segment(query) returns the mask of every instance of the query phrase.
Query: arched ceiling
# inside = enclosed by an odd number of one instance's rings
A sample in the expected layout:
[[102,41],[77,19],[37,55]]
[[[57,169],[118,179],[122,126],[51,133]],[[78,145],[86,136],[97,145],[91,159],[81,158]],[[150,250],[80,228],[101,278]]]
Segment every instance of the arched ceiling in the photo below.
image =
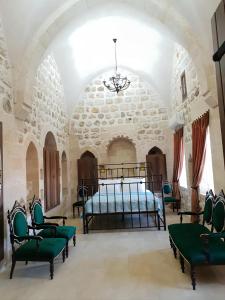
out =
[[121,66],[141,74],[154,85],[166,103],[169,99],[173,51],[174,43],[179,43],[185,47],[192,56],[197,66],[200,78],[207,78],[207,83],[210,87],[210,74],[212,47],[210,20],[220,0],[116,0],[112,1],[106,0],[22,0],[18,1],[10,0],[0,0],[0,10],[14,72],[13,76],[16,89],[17,103],[29,105],[31,94],[32,81],[38,65],[45,55],[50,52],[54,54],[61,73],[66,95],[68,110],[77,98],[84,84],[101,72],[113,67],[113,49],[112,38],[118,37],[118,59]]

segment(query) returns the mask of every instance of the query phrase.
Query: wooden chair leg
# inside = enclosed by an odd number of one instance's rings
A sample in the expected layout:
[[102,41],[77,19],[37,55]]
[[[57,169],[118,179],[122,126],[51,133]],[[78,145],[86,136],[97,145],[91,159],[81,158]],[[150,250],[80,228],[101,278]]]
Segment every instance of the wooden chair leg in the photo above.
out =
[[76,235],[74,235],[73,238],[73,245],[76,246]]
[[193,290],[197,289],[196,288],[196,284],[195,271],[194,266],[191,266],[191,271],[190,269],[192,284]]
[[51,260],[50,263],[50,275],[51,281],[53,279],[54,275],[54,260]]
[[27,262],[26,260],[25,265],[28,265],[28,261]]
[[182,255],[180,253],[179,255],[180,262],[182,273],[184,273],[185,272],[184,259]]
[[175,209],[174,203],[173,201],[173,213]]
[[10,274],[10,279],[12,279],[14,270],[16,264],[16,260],[14,259],[12,259],[12,262]]
[[179,208],[178,210],[179,205],[179,201],[176,201],[177,214],[178,212]]
[[75,218],[75,206],[73,204],[73,218]]
[[80,217],[80,209],[78,205],[77,209],[78,207],[78,217]]
[[63,264],[65,261],[65,247],[63,251],[62,250],[62,254]]
[[175,246],[173,245],[172,249],[173,248],[174,257],[177,258],[177,250]]
[[69,242],[67,241],[65,249],[66,254],[66,258],[68,258],[69,252],[69,244],[68,246]]

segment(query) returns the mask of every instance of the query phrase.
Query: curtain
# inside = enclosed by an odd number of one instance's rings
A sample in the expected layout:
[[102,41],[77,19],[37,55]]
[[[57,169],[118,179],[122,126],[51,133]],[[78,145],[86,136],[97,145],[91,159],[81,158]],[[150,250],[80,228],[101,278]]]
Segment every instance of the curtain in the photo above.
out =
[[174,153],[173,172],[173,197],[180,200],[181,196],[180,195],[179,184],[179,180],[181,173],[183,165],[184,152],[183,139],[183,128],[181,128],[174,133]]
[[[192,123],[192,188],[191,200],[192,206],[192,212],[199,212],[200,210],[199,199],[199,186],[202,176],[205,160],[206,148],[205,143],[206,145],[206,136],[207,130],[209,123],[209,111],[203,115],[203,116]],[[193,223],[199,221],[199,217],[193,216],[192,215],[191,220]]]

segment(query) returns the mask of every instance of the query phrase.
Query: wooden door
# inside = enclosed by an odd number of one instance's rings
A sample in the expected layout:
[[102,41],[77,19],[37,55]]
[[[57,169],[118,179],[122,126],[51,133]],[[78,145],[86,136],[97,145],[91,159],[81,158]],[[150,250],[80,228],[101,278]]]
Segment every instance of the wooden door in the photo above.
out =
[[[162,179],[163,181],[167,180],[167,175],[166,158],[165,154],[150,154],[146,156],[147,168],[147,175],[148,179],[151,183],[152,180],[154,182],[153,186],[154,192],[158,192],[161,191],[162,185],[162,183],[159,176],[154,177],[154,175],[162,175]],[[151,189],[151,186],[148,187]]]
[[78,174],[78,185],[81,185],[83,181],[84,185],[88,186],[88,194],[91,195],[96,192],[97,192],[98,188],[98,178],[97,180],[98,175],[97,164],[97,159],[95,158],[85,157],[77,160]]
[[2,130],[2,124],[0,121],[0,262],[4,257],[4,218],[3,201],[3,151]]
[[59,165],[59,152],[55,150],[47,149],[49,148],[44,148],[44,168],[45,196],[45,207],[46,211],[55,207],[60,203],[60,196]]
[[218,100],[220,115],[221,131],[222,135],[223,153],[225,159],[225,54],[225,0],[223,0],[218,7],[212,19],[212,30],[214,50],[215,53],[213,57],[214,62],[215,60],[216,68],[217,87],[218,93]]

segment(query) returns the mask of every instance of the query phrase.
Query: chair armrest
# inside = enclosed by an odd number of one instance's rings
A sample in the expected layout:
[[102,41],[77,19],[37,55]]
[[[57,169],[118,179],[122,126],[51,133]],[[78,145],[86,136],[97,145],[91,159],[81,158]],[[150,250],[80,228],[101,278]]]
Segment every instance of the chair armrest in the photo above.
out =
[[51,229],[55,232],[52,234],[56,235],[56,227],[59,226],[54,224],[48,223],[50,224],[43,223],[45,224],[34,224],[34,227],[29,226],[31,227],[28,228],[32,227],[30,228],[34,230],[49,229]]
[[178,215],[180,215],[180,223],[182,223],[183,219],[183,215],[185,215],[194,216],[192,215],[199,216],[201,215],[205,212],[201,212],[197,213],[188,211],[186,212],[178,212]]
[[58,218],[58,220],[62,219],[63,221],[63,225],[65,225],[65,220],[67,220],[67,217],[63,216],[52,216],[50,217],[44,216],[44,219],[50,220],[53,219],[57,220]]

